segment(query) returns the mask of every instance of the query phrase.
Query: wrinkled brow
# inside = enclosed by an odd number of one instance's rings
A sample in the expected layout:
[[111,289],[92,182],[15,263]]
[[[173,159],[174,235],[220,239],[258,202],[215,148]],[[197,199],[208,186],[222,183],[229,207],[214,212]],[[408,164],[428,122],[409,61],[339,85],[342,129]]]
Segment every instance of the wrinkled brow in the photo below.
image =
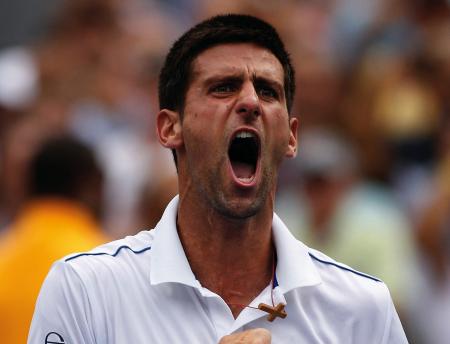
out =
[[[243,83],[245,76],[245,72],[235,71],[237,72],[222,73],[206,77],[206,79],[202,81],[205,85],[209,85],[214,84],[220,82],[228,82],[232,83],[237,84]],[[269,85],[281,93],[284,93],[284,89],[282,84],[276,80],[262,76],[257,76],[256,73],[252,73],[252,84]]]

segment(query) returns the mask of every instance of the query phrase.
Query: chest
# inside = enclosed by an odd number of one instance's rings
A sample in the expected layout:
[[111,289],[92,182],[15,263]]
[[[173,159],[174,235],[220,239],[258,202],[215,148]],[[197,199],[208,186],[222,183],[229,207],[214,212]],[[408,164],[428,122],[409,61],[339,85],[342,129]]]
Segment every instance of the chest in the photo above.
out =
[[96,304],[93,308],[93,329],[98,343],[217,343],[224,335],[253,328],[264,327],[272,333],[272,343],[350,343],[367,342],[367,336],[372,337],[370,333],[377,324],[370,324],[346,313],[344,308],[341,312],[324,312],[314,298],[288,297],[286,309],[288,316],[284,319],[277,318],[272,322],[267,321],[267,314],[257,310],[245,309],[238,318],[234,319],[226,304],[218,297],[202,297],[196,289],[174,284],[154,287],[143,290],[133,285],[127,286],[128,293],[116,291],[112,288],[99,295]]

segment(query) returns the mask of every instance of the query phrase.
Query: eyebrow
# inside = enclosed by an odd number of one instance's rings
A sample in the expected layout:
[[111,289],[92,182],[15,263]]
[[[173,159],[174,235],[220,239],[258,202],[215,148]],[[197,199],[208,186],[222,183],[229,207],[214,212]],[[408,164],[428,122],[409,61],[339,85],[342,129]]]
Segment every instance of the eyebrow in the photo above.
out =
[[242,82],[243,78],[243,73],[239,72],[227,72],[229,73],[219,74],[220,73],[205,78],[202,82],[204,84],[208,86],[215,83],[224,81],[237,83]]
[[[242,72],[234,72],[236,73],[231,73],[224,75],[214,75],[205,79],[203,83],[208,86],[218,82],[225,82],[240,83],[243,81],[244,77]],[[279,93],[284,94],[284,88],[281,83],[275,80],[267,78],[262,76],[257,76],[253,72],[251,78],[253,83],[257,85],[268,85],[276,89]]]

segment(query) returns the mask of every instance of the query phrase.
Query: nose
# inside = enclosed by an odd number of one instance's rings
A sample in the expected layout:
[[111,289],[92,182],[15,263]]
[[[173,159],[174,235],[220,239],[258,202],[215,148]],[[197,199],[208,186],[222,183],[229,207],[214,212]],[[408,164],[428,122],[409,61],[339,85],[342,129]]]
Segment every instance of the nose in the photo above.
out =
[[261,113],[259,98],[256,91],[254,86],[251,82],[243,83],[239,96],[238,101],[236,105],[236,109],[237,113],[246,117],[258,117]]

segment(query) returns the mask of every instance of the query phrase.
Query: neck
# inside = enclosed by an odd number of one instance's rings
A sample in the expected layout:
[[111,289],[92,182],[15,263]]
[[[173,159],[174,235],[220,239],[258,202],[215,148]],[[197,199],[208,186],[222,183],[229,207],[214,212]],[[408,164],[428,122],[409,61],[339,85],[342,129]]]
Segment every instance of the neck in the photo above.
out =
[[180,239],[193,272],[202,285],[222,297],[229,306],[236,318],[246,304],[247,305],[271,282],[274,252],[272,243],[271,228],[273,213],[272,199],[268,198],[268,205],[253,217],[245,219],[231,219],[223,216],[210,207],[202,207],[200,202],[194,202],[184,197],[180,197],[177,225]]

